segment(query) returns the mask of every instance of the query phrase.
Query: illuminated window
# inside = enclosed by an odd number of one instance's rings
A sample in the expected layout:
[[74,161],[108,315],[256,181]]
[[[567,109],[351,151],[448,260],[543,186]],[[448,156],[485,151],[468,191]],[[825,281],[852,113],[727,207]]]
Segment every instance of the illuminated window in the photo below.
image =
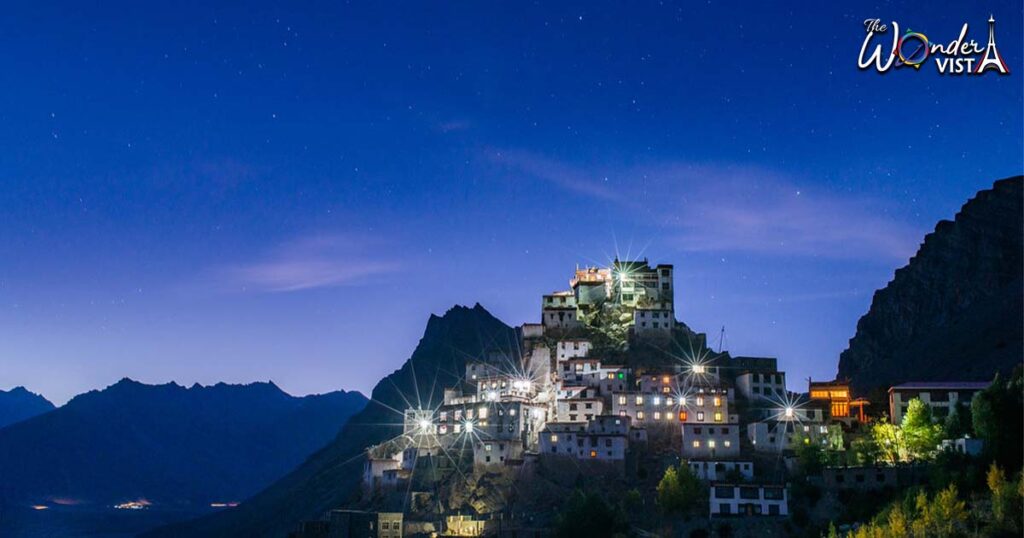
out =
[[674,401],[672,397],[667,397],[665,400],[665,405],[667,406],[672,406]]
[[441,411],[439,414],[439,421],[444,422],[447,420],[447,411]]
[[485,451],[491,451],[492,449],[492,445],[488,443],[486,444],[485,445]]
[[714,420],[717,422],[722,422],[723,420],[723,416],[721,412],[718,412],[714,413]]
[[640,420],[644,420],[644,412],[642,411],[638,411],[637,414],[637,419]]
[[723,443],[724,447],[728,448],[731,446],[731,442],[729,440],[725,440]]
[[702,406],[704,405],[704,401],[703,397],[697,397],[696,400],[696,405],[698,406]]
[[620,410],[619,412],[619,416],[624,417],[626,416],[626,411],[624,410]]
[[618,399],[618,403],[621,405],[625,405],[626,403],[626,396],[619,396]]
[[680,421],[686,421],[687,419],[687,412],[685,411],[680,411],[678,416]]
[[693,447],[695,448],[699,448],[700,446],[700,441],[698,440],[694,440],[692,444]]
[[667,386],[665,386],[664,388],[663,386],[662,392],[667,394],[671,392],[671,388]]
[[635,397],[635,404],[638,405],[643,405],[643,396],[638,395],[638,396]]
[[510,416],[515,416],[516,414],[516,409],[512,408],[514,409],[510,409],[509,412]]
[[652,398],[652,402],[654,406],[660,405],[661,400],[660,397],[656,396],[655,396]]
[[716,396],[713,400],[713,405],[716,407],[721,407],[721,398]]
[[455,424],[453,428],[454,433],[460,433],[461,431],[461,424]]
[[670,382],[670,377],[668,376],[664,376],[662,380],[663,384],[669,384]]
[[704,422],[704,413],[702,412],[698,412],[697,415],[697,420],[702,422],[703,420]]
[[712,449],[716,448],[716,444],[715,440],[709,440],[708,443],[708,447]]
[[591,450],[590,453],[590,457],[592,458],[596,458],[597,456],[597,451],[595,450]]
[[810,431],[810,427],[806,425],[802,427],[804,432],[808,432]]
[[661,418],[661,413],[659,412],[654,412],[654,420],[660,420]]
[[665,415],[664,414],[666,420],[672,420],[673,416],[673,414],[669,412],[666,412]]
[[558,438],[557,434],[552,434],[550,437],[550,439],[552,443],[556,443],[558,442]]
[[827,433],[828,429],[827,430],[827,426],[822,425],[821,427],[820,425],[820,433]]
[[488,416],[488,408],[486,407],[480,407],[478,410],[478,417],[481,419],[486,419]]
[[447,432],[448,427],[447,426],[442,424],[439,428],[439,432],[442,434],[446,434]]
[[679,401],[679,403],[681,406],[685,406],[686,404],[686,399],[685,397],[681,397]]

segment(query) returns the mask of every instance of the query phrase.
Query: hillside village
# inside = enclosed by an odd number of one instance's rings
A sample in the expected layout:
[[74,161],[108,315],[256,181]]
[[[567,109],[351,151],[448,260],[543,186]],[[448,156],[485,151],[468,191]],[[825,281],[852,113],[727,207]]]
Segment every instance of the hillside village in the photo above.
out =
[[[899,424],[915,399],[941,420],[957,411],[986,383],[911,383],[890,388],[888,402],[870,402],[851,393],[849,384],[840,380],[810,381],[804,394],[791,392],[776,358],[732,356],[708,349],[704,338],[676,320],[673,265],[614,260],[609,267],[577,267],[567,288],[541,297],[540,322],[522,325],[517,353],[499,351],[467,359],[458,385],[444,388],[442,402],[422,402],[409,394],[410,408],[395,411],[402,434],[367,450],[360,496],[350,504],[301,525],[292,537],[410,536],[549,536],[563,516],[558,512],[575,489],[610,491],[629,498],[631,526],[661,535],[652,516],[667,472],[685,474],[700,482],[700,498],[681,527],[699,535],[719,529],[759,528],[759,536],[790,535],[793,519],[828,518],[842,507],[820,507],[810,515],[801,485],[806,479],[840,499],[843,491],[869,492],[924,481],[919,467],[884,464],[884,455],[866,458],[855,450],[871,409]],[[942,441],[949,451],[977,454],[981,441],[967,437]],[[808,453],[822,466],[808,478]]]

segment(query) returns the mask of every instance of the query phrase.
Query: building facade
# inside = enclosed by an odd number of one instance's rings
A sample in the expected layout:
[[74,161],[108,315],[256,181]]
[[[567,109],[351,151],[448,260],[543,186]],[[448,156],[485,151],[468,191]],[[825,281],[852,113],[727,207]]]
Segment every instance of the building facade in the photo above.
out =
[[933,417],[942,420],[960,403],[964,404],[969,406],[974,395],[990,385],[986,382],[912,382],[890,387],[889,392],[889,406],[892,423],[897,425],[901,424],[908,407],[910,400],[917,398],[931,409]]

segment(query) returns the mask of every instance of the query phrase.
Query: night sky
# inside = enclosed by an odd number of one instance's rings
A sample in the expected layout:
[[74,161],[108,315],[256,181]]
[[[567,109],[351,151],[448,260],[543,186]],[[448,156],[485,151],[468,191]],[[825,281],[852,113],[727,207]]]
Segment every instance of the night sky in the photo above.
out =
[[[58,403],[126,376],[150,383],[273,380],[292,394],[370,388],[409,357],[430,314],[479,302],[510,325],[539,321],[540,294],[565,288],[576,263],[605,263],[618,253],[676,265],[677,317],[716,343],[723,324],[731,353],[777,356],[793,390],[806,390],[805,377],[830,378],[860,315],[939,219],[951,217],[974,192],[1022,170],[1022,15],[1020,2],[867,4],[805,2],[786,9],[733,3],[455,3],[240,2],[236,4],[113,2],[12,3],[0,23],[0,389],[23,384]],[[918,71],[907,68],[883,75],[857,69],[864,19],[878,17],[948,43],[968,21],[970,37],[985,43],[990,12],[1010,75],[939,76],[931,61]]]

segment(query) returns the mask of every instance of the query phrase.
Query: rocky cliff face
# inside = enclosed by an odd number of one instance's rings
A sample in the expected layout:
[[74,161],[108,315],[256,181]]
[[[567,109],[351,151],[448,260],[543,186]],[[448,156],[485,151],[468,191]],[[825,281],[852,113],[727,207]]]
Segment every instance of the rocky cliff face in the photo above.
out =
[[906,266],[897,270],[893,279],[885,288],[876,291],[869,312],[859,320],[856,333],[840,357],[838,373],[840,378],[850,378],[855,389],[863,393],[911,380],[989,380],[998,371],[1010,370],[1022,361],[1022,323],[1024,319],[1022,300],[1022,254],[1024,233],[1022,176],[996,181],[992,189],[981,191],[964,205],[953,221],[940,221],[934,232],[927,235],[919,250]]

